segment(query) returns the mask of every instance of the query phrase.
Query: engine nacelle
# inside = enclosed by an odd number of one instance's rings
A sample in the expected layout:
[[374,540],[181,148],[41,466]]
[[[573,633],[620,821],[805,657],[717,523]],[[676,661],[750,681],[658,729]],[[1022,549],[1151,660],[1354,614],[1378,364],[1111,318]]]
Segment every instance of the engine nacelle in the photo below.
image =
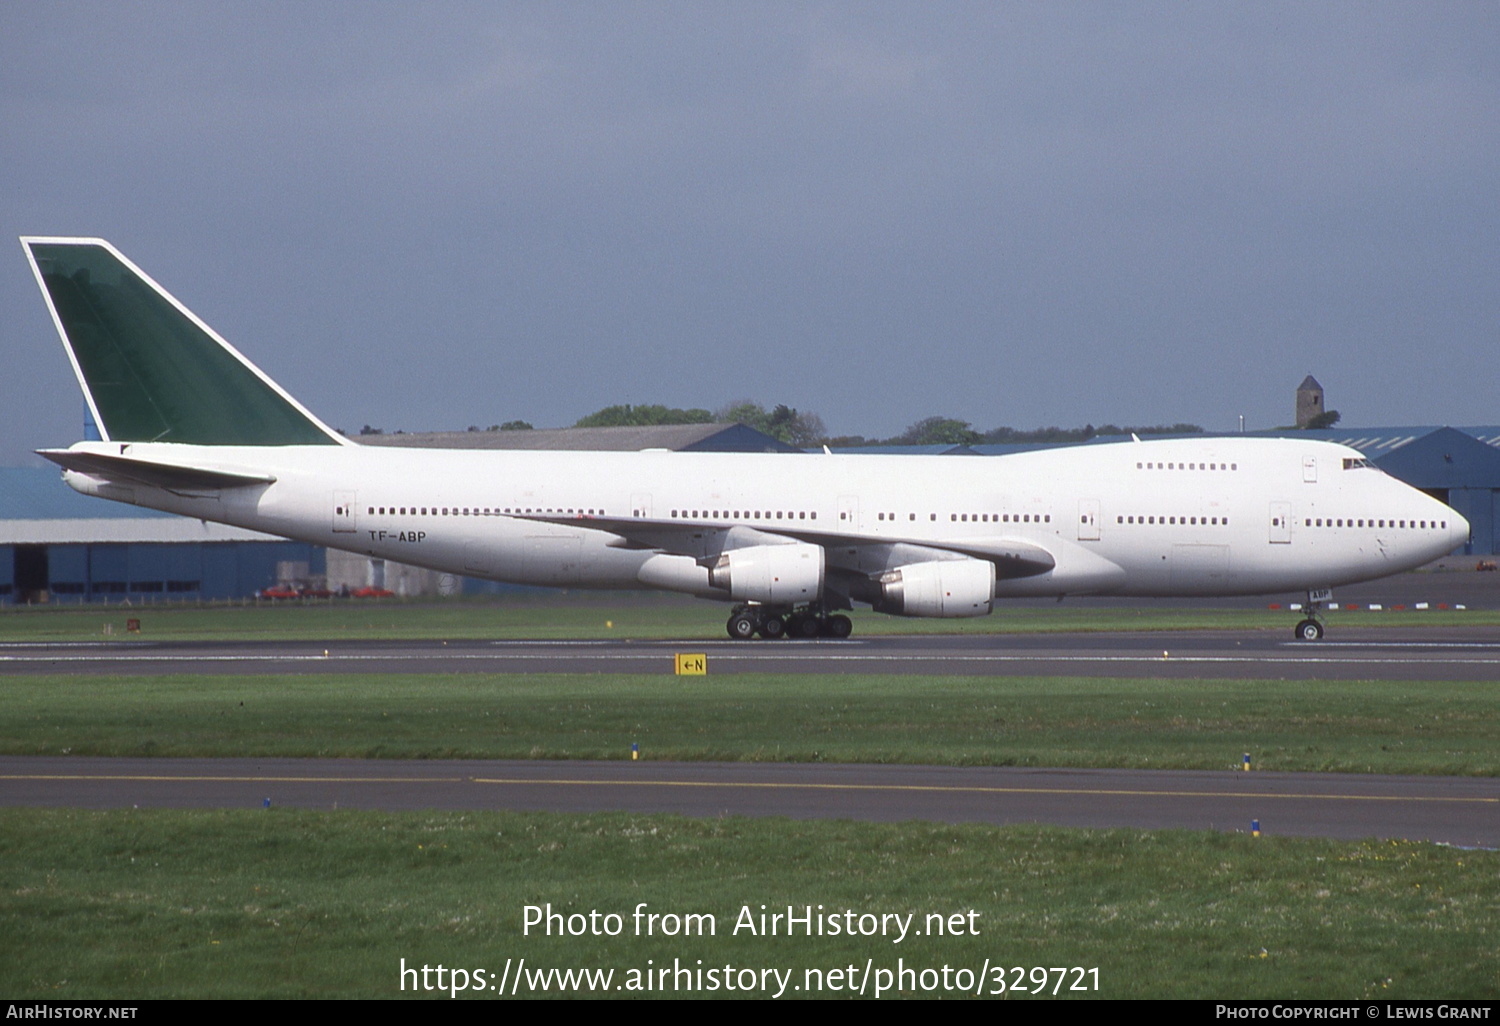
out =
[[878,594],[872,604],[876,610],[884,613],[914,617],[954,618],[988,615],[991,611],[996,575],[994,564],[987,561],[966,558],[909,564],[883,574],[877,579]]
[[822,596],[824,577],[824,549],[802,541],[781,545],[765,545],[734,549],[723,553],[708,574],[712,585],[729,593],[733,599],[771,604],[792,605],[816,601]]

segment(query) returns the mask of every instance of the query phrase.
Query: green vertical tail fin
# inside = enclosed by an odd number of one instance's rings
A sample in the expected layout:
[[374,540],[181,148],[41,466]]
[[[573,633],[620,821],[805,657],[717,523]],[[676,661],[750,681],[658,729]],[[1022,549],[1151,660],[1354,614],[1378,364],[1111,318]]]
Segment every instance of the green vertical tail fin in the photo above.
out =
[[107,441],[259,446],[341,444],[345,442],[161,287],[102,239],[22,238],[22,242],[101,435]]

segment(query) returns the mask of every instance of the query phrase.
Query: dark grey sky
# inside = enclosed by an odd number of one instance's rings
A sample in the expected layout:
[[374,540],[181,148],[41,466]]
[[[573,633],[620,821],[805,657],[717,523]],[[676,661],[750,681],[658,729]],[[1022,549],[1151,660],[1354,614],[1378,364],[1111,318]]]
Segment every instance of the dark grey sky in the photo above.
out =
[[[555,427],[617,401],[712,407],[743,397],[815,410],[834,433],[887,435],[937,413],[978,426],[1193,421],[1214,429],[1287,423],[1301,377],[1315,373],[1348,424],[1500,423],[1500,7],[1493,3],[394,4],[6,3],[0,10],[0,229],[5,234],[93,234],[108,238],[330,424],[421,430],[520,419]],[[80,437],[81,402],[18,244],[0,267],[5,332],[0,463]]]

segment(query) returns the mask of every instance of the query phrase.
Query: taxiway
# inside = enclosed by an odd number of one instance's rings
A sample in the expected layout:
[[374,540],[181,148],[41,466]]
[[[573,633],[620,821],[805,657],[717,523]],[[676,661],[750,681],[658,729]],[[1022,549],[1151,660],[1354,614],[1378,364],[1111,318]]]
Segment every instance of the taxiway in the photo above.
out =
[[910,820],[1234,831],[1306,836],[1399,838],[1487,848],[1500,847],[1500,783],[1492,779],[1215,771],[1164,771],[745,763],[322,760],[314,759],[150,759],[0,756],[0,804],[96,808],[258,808],[285,806],[325,809],[508,809],[581,813],[601,811],[897,821]]

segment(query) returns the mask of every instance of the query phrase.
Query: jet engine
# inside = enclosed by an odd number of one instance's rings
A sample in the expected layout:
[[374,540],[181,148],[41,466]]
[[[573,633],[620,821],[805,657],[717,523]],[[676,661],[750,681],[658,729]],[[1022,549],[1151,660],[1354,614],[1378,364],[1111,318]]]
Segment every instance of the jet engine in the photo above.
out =
[[816,601],[822,596],[824,577],[824,550],[819,546],[803,542],[794,542],[790,544],[753,546],[725,551],[708,573],[713,586],[728,592],[733,599],[780,605],[794,605]]
[[873,582],[879,591],[869,600],[877,612],[914,617],[952,618],[988,615],[992,610],[993,591],[996,578],[994,563],[970,558],[953,560],[940,560],[906,565],[882,574]]

